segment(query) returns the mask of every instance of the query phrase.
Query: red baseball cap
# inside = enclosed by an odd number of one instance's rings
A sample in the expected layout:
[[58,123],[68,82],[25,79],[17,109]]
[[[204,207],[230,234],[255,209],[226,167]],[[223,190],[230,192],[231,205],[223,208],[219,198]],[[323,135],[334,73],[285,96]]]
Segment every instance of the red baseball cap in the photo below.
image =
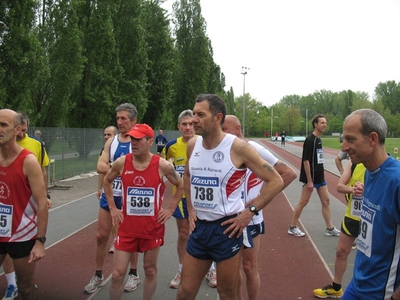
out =
[[154,132],[152,128],[149,125],[145,124],[137,124],[125,135],[128,136],[128,135],[130,136],[137,139],[140,139],[146,136],[151,137],[149,138],[154,138]]

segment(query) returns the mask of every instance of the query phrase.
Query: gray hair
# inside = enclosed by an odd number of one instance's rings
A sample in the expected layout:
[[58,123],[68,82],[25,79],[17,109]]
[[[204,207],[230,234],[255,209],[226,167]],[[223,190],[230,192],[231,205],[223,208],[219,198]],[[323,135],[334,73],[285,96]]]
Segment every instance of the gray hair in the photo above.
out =
[[25,125],[29,126],[29,119],[26,113],[20,111],[19,113],[18,111],[18,118],[17,122],[20,123],[17,125],[27,124]]
[[383,117],[377,112],[371,109],[360,109],[353,112],[347,116],[344,122],[346,122],[350,117],[358,115],[360,118],[362,128],[361,128],[363,135],[368,136],[373,132],[377,133],[379,138],[379,142],[382,146],[385,142],[385,139],[387,135],[387,125]]
[[180,123],[183,118],[192,117],[193,117],[193,111],[189,109],[182,111],[179,115],[178,120],[178,124],[180,124]]
[[122,103],[124,104],[120,104],[115,110],[117,114],[118,112],[122,111],[126,111],[129,112],[129,117],[131,121],[132,121],[137,118],[138,113],[136,108],[133,104],[129,103]]

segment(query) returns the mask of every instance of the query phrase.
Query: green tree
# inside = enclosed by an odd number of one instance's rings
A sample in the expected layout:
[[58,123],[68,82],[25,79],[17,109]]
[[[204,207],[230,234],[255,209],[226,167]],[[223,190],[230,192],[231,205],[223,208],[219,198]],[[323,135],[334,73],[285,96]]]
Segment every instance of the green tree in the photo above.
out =
[[113,123],[114,115],[115,103],[118,103],[119,98],[117,86],[122,74],[122,69],[119,65],[117,54],[115,39],[113,34],[114,28],[112,20],[112,12],[116,10],[112,2],[87,0],[82,1],[78,11],[80,16],[80,27],[83,34],[83,56],[87,59],[85,63],[81,79],[72,96],[75,104],[71,111],[69,122],[80,128],[103,128]]
[[0,103],[3,107],[7,107],[16,110],[23,110],[30,115],[34,115],[36,111],[35,103],[32,102],[32,93],[36,85],[38,79],[37,75],[41,66],[41,58],[36,55],[41,53],[35,23],[35,11],[37,3],[33,0],[3,0],[0,4],[0,97]]
[[385,108],[388,108],[392,114],[395,114],[400,112],[400,83],[395,84],[397,83],[394,81],[388,81],[384,83],[379,83],[375,89],[376,96],[382,99],[382,103],[384,104]]
[[148,46],[146,42],[146,36],[145,29],[142,22],[142,15],[143,9],[142,4],[142,0],[115,0],[117,7],[116,13],[113,18],[115,38],[117,47],[120,66],[123,68],[123,74],[118,83],[119,100],[117,104],[129,102],[135,105],[138,110],[138,120],[140,121],[144,115],[148,107],[147,90],[148,51]]
[[[76,1],[73,2],[65,0],[61,0],[55,5],[48,6],[45,10],[45,19],[41,29],[41,40],[47,56],[46,61],[48,65],[48,72],[41,80],[41,88],[37,94],[37,101],[41,101],[44,103],[42,111],[41,126],[53,127],[62,126],[72,126],[79,127],[70,118],[72,108],[79,104],[73,96],[77,88],[79,87],[87,58],[83,54],[83,33],[79,26],[79,19],[78,10],[80,2]],[[51,141],[47,140],[48,145]]]
[[145,40],[147,45],[148,65],[146,75],[148,81],[146,86],[148,103],[146,111],[143,116],[143,121],[151,125],[155,128],[175,128],[177,119],[172,112],[172,107],[174,102],[173,95],[173,76],[176,63],[176,54],[170,30],[170,23],[167,17],[165,9],[160,8],[160,0],[143,1],[143,8],[142,21],[145,31]]
[[211,71],[215,68],[210,51],[210,45],[209,40],[206,35],[206,25],[201,13],[200,0],[180,0],[173,3],[174,25],[174,31],[176,39],[177,59],[177,66],[175,72],[175,101],[173,109],[176,116],[181,111],[188,108],[192,108],[194,104],[194,100],[198,94],[205,93],[221,92],[221,89],[214,91],[208,89],[211,85],[209,76],[218,71]]

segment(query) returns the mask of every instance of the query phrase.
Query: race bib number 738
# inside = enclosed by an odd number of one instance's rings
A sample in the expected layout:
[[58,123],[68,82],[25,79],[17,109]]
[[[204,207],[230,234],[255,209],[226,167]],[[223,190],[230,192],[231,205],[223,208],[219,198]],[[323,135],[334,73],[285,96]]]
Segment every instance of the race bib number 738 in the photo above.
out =
[[215,177],[192,176],[191,181],[191,198],[193,202],[194,208],[199,210],[206,211],[210,211],[214,210],[217,206],[219,201],[219,193],[220,189],[219,184],[219,178]]

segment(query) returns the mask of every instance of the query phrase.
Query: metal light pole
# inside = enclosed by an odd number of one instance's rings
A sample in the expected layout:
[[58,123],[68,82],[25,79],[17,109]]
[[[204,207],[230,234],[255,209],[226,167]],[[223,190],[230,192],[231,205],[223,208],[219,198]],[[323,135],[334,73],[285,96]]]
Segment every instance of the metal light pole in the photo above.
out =
[[271,108],[271,135],[270,136],[272,141],[273,131],[273,117],[274,119],[273,112],[273,108]]
[[306,138],[308,135],[308,109],[306,109]]
[[242,132],[244,137],[245,135],[245,75],[247,74],[247,70],[250,70],[250,68],[244,67],[242,65],[242,70],[241,74],[243,75],[243,95],[242,104],[243,108],[242,117]]

